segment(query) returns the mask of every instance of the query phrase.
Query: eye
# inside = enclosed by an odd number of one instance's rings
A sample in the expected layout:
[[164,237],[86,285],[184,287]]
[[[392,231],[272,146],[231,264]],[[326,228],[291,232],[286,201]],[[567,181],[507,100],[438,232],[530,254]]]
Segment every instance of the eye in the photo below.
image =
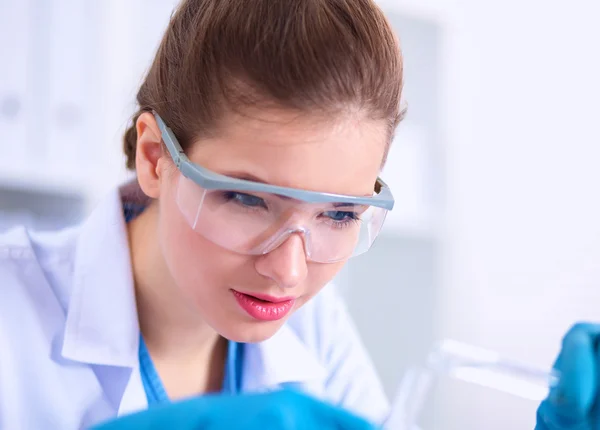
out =
[[354,212],[348,211],[328,211],[323,213],[323,215],[329,218],[334,221],[338,222],[342,222],[351,220],[355,220],[359,219],[358,215]]
[[224,193],[225,200],[230,201],[234,201],[234,202],[247,207],[256,207],[268,209],[267,208],[266,202],[260,197],[249,194],[232,191],[228,191]]

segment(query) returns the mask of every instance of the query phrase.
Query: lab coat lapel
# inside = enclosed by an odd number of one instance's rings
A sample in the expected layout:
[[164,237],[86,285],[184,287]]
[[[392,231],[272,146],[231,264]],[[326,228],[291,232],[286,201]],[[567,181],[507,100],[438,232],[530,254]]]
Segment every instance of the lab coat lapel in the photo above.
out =
[[[114,192],[105,199],[91,215],[82,227],[76,248],[72,295],[69,304],[62,353],[63,357],[75,361],[92,365],[107,397],[116,410],[122,408],[121,401],[126,390],[136,390],[131,385],[131,374],[138,366],[139,329],[126,228],[122,212],[122,202],[118,192]],[[130,403],[127,408],[134,408]],[[138,401],[143,403],[143,397]]]

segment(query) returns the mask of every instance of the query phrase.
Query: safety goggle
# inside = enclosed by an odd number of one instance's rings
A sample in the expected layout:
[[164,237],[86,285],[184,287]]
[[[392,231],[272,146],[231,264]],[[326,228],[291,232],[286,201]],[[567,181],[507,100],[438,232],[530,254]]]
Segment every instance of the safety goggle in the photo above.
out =
[[282,244],[293,234],[302,235],[306,260],[321,263],[333,263],[361,254],[369,250],[380,231],[388,211],[394,207],[394,199],[388,187],[381,179],[377,179],[372,196],[354,196],[317,192],[279,186],[230,177],[216,173],[190,161],[172,131],[157,113],[153,112],[161,132],[162,138],[170,155],[181,174],[178,180],[176,196],[177,205],[192,229],[210,241],[224,248],[241,254],[256,255],[267,254]]

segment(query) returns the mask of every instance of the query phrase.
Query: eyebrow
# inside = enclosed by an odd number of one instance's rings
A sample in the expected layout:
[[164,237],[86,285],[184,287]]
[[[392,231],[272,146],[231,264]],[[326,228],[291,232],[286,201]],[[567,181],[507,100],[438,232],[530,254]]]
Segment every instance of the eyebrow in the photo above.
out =
[[223,175],[228,177],[233,178],[250,181],[264,184],[268,184],[270,183],[252,174],[245,172],[224,172]]

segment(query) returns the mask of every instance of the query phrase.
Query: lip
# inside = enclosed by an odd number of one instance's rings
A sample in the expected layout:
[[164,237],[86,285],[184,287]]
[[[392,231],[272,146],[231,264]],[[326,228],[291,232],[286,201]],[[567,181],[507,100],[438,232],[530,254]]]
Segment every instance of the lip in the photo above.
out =
[[275,321],[284,318],[290,312],[294,305],[296,299],[293,297],[277,297],[260,294],[249,294],[240,292],[235,290],[231,290],[237,302],[242,309],[252,317],[261,321]]
[[277,297],[268,295],[251,293],[253,294],[245,293],[241,293],[243,294],[260,299],[261,300],[274,303],[278,303],[287,302],[291,300],[295,300],[295,298],[291,296],[283,297]]

